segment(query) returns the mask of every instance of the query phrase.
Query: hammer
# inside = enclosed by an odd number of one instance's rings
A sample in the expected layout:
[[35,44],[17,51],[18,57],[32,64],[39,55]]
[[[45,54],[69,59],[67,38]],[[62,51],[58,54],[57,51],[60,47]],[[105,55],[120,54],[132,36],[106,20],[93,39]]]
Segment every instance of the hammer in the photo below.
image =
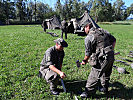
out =
[[81,64],[78,59],[76,62],[78,68],[79,68]]

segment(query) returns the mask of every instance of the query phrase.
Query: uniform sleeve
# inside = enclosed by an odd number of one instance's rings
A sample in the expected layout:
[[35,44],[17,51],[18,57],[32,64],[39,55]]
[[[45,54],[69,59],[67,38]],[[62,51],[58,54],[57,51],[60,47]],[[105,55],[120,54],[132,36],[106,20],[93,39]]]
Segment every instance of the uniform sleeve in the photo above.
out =
[[46,65],[48,68],[49,65],[53,65],[53,58],[52,60],[53,55],[52,57],[52,52],[50,51],[53,51],[49,48],[45,53],[43,58],[41,62],[41,65]]
[[90,37],[88,35],[85,39],[85,56],[90,56],[92,53],[92,44],[90,40]]
[[47,66],[52,65],[53,65],[52,56],[51,52],[46,52],[45,55],[45,62]]
[[113,44],[116,40],[116,39],[113,35],[109,34],[110,43]]

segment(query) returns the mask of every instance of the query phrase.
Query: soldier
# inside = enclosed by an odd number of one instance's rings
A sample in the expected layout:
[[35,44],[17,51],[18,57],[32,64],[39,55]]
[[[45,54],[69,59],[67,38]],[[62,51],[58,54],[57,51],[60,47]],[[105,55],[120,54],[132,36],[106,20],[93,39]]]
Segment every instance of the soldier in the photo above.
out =
[[62,33],[61,34],[61,38],[63,38],[63,33],[65,33],[65,39],[67,39],[67,30],[68,24],[65,19],[61,22],[61,27]]
[[95,27],[96,23],[93,23],[93,21],[86,21],[83,26],[85,31],[87,35],[85,39],[85,55],[84,59],[81,63],[81,65],[85,65],[88,61],[89,59],[89,64],[92,66],[90,74],[89,74],[85,89],[85,93],[84,91],[80,96],[83,98],[86,98],[91,95],[97,92],[96,91],[96,90],[100,82],[101,86],[100,91],[106,93],[108,93],[108,89],[110,77],[112,70],[112,68],[114,60],[114,49],[116,41],[115,37],[110,34],[106,31],[98,27],[98,28]]
[[65,73],[61,71],[63,60],[64,56],[64,52],[63,48],[68,46],[67,42],[62,39],[63,38],[59,38],[53,41],[57,44],[54,46],[53,46],[46,50],[45,55],[44,53],[44,58],[42,59],[40,68],[39,73],[39,77],[41,77],[45,79],[50,85],[50,90],[53,95],[58,95],[59,93],[58,88],[57,90],[58,81],[59,83],[59,78],[64,78],[66,77]]

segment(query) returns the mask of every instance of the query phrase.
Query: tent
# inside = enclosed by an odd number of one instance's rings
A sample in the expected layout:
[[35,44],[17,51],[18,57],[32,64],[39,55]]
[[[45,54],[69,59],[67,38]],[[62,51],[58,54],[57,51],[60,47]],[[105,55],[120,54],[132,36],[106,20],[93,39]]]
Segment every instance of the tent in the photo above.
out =
[[84,23],[89,22],[87,23],[91,22],[92,23],[94,28],[99,28],[99,27],[89,15],[87,11],[85,11],[79,18],[71,19],[72,22],[73,20],[74,30],[75,30],[74,33],[76,34],[77,33],[79,35],[85,35],[85,31],[84,33],[83,28]]
[[83,15],[82,15],[78,18],[74,18],[70,20],[73,22],[74,29],[74,33],[79,35],[80,36],[85,36],[86,34],[83,30],[82,24],[83,25],[88,19],[88,13],[86,12],[84,12]]
[[94,28],[100,28],[91,17],[86,10],[81,17],[76,19],[80,27],[82,27],[82,25],[86,22],[90,23],[91,22]]
[[44,26],[48,26],[45,28],[50,29],[60,29],[61,28],[61,24],[58,18],[54,15],[51,19],[46,19],[45,22],[46,25]]

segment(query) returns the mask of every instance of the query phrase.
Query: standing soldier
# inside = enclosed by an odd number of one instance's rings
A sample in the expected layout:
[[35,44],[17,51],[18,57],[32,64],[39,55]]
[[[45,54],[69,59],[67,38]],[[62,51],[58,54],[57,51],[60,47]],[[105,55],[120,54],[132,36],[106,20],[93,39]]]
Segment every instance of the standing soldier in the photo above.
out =
[[67,39],[67,30],[68,24],[65,19],[61,22],[61,30],[62,30],[61,34],[61,38],[63,38],[63,33],[65,33],[65,39]]
[[115,37],[110,34],[106,31],[98,27],[96,27],[97,24],[93,22],[90,16],[89,15],[90,19],[89,20],[85,22],[83,26],[85,31],[87,35],[87,37],[85,39],[85,55],[84,59],[81,64],[81,65],[85,65],[88,61],[89,58],[89,63],[92,67],[90,74],[89,74],[85,89],[85,93],[84,91],[80,96],[83,98],[86,98],[91,95],[96,93],[96,89],[97,89],[99,83],[103,86],[100,89],[101,92],[108,93],[108,89],[110,77],[112,70],[112,68],[114,60],[114,49],[116,41]]
[[50,85],[50,90],[53,95],[58,95],[59,93],[59,92],[57,88],[58,82],[59,82],[59,78],[64,78],[66,77],[65,73],[61,71],[63,60],[64,56],[64,52],[63,48],[68,46],[67,42],[62,39],[63,38],[59,38],[53,41],[57,44],[54,46],[53,46],[46,50],[45,55],[44,53],[44,58],[42,60],[39,72],[39,77],[41,77],[45,79]]

